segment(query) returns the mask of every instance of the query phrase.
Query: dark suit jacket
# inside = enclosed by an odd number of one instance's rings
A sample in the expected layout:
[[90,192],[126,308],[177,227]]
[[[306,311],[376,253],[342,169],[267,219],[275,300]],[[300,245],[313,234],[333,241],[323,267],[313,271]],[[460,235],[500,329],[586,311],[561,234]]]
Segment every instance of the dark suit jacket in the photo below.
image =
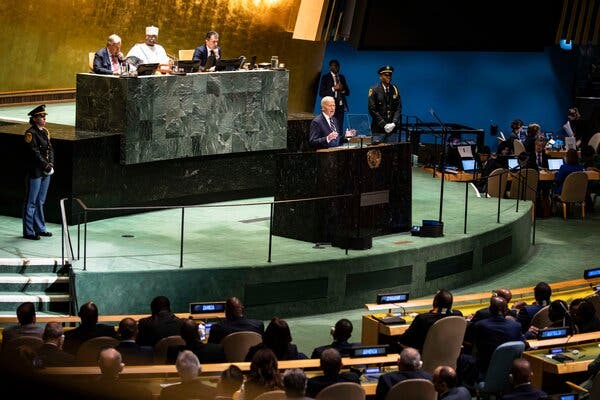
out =
[[117,333],[113,326],[104,324],[96,324],[92,326],[86,326],[82,325],[72,330],[65,332],[65,341],[63,346],[63,350],[74,355],[76,355],[78,349],[83,342],[92,338],[102,336],[117,337]]
[[263,321],[245,318],[246,317],[236,317],[232,318],[228,318],[212,325],[208,340],[209,343],[214,343],[219,344],[223,338],[231,333],[243,331],[250,331],[258,333],[262,335],[264,332],[264,325]]
[[179,335],[181,331],[182,320],[169,311],[161,311],[155,316],[150,316],[139,320],[138,325],[138,332],[137,343],[144,346],[153,346],[162,338],[175,335]]
[[223,363],[227,361],[225,355],[222,345],[218,344],[210,343],[205,344],[201,342],[196,342],[182,346],[170,346],[167,350],[167,364],[175,364],[179,352],[186,350],[192,351],[198,358],[201,364],[208,363]]
[[360,379],[355,373],[349,372],[347,373],[340,373],[335,376],[316,376],[308,379],[306,391],[306,396],[312,398],[316,398],[317,394],[323,389],[336,383],[345,382],[351,382],[360,384]]
[[501,344],[511,341],[524,341],[520,324],[512,319],[508,319],[500,315],[493,315],[488,318],[481,320],[474,325],[474,345],[476,352],[476,359],[477,365],[480,375],[484,375],[487,371],[494,350]]
[[49,344],[44,344],[38,349],[37,354],[38,358],[42,361],[42,367],[56,367],[75,366],[76,362],[75,357],[71,354],[64,351],[60,349],[56,346]]
[[[332,89],[334,85],[334,80],[330,71],[322,76],[320,84],[319,93],[320,97],[331,96],[336,100],[336,107],[334,115],[340,124],[339,131],[343,130],[344,118],[345,111],[348,111],[348,104],[345,96],[350,96],[350,90],[346,82],[345,76],[341,74],[337,75],[340,83],[343,85],[344,89],[336,92]],[[343,143],[343,139],[342,141],[339,143]]]
[[[203,68],[204,67],[208,58],[208,50],[205,43],[195,49],[192,59],[195,61],[200,60],[200,64]],[[222,55],[221,48],[217,46],[217,52],[220,56]]]
[[216,393],[216,389],[203,383],[198,378],[188,382],[167,386],[161,390],[160,399],[171,399],[175,400],[182,399],[200,399],[213,400]]
[[329,345],[321,346],[314,349],[311,356],[312,359],[320,359],[321,355],[323,351],[329,348],[335,348],[339,352],[342,357],[346,357],[350,356],[350,351],[354,345],[360,345],[360,343],[350,343],[346,341],[342,342],[334,341]]
[[[307,359],[308,357],[304,354],[298,351],[297,346],[294,344],[290,343],[284,351],[277,351],[273,350],[278,360],[290,360]],[[244,360],[250,362],[257,351],[263,348],[267,347],[264,343],[260,343],[260,344],[250,347],[246,356]]]
[[502,400],[535,400],[548,398],[546,393],[535,388],[530,384],[526,384],[517,387],[511,392],[501,397]]
[[395,85],[390,84],[388,96],[387,94],[386,96],[382,83],[369,89],[368,104],[368,110],[372,120],[371,129],[372,133],[385,133],[384,126],[388,123],[395,123],[395,130],[397,130],[401,121],[402,105],[401,98],[398,89]]
[[376,389],[375,400],[385,400],[386,395],[393,386],[398,383],[408,379],[424,379],[431,380],[432,378],[431,374],[425,371],[421,370],[414,371],[401,371],[384,374],[379,377],[378,383]]
[[2,337],[2,346],[4,347],[7,342],[15,338],[23,336],[33,336],[38,337],[42,339],[44,328],[33,323],[32,324],[20,325],[15,325],[8,327],[3,330]]
[[141,346],[134,342],[122,342],[117,345],[116,349],[121,353],[123,361],[126,365],[148,365],[153,363],[153,355],[154,351],[152,347],[148,346]]
[[96,52],[94,57],[93,68],[94,73],[98,74],[102,74],[111,75],[113,74],[111,58],[107,48],[105,47]]
[[327,143],[327,137],[332,131],[332,130],[322,112],[311,121],[310,128],[310,135],[309,139],[310,145],[314,148],[324,148],[335,147],[339,145],[342,134],[338,122],[334,115],[331,119],[335,125],[339,137]]
[[533,316],[543,307],[536,303],[534,304],[525,306],[518,311],[517,316],[517,320],[521,325],[521,329],[523,333],[529,329]]
[[439,396],[439,400],[471,400],[472,397],[468,389],[463,386],[458,386],[453,388],[452,388],[443,394]]
[[445,313],[429,312],[417,315],[407,330],[400,337],[399,342],[404,345],[417,349],[421,352],[424,344],[425,338],[430,327],[438,320],[447,316],[455,315],[462,316],[461,312],[457,310],[450,310],[450,313]]

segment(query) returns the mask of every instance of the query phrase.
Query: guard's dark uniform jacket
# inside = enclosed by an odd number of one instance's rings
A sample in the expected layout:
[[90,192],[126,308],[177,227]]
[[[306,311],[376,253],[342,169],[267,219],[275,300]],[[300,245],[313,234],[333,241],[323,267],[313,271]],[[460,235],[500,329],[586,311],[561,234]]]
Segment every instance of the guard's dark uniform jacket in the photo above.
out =
[[25,161],[26,170],[30,178],[38,178],[43,176],[43,172],[49,170],[48,165],[50,164],[54,165],[54,154],[48,130],[45,127],[40,129],[36,126],[31,126],[25,133],[24,139],[27,147],[31,150],[29,156]]
[[390,84],[387,96],[381,83],[369,89],[368,104],[368,109],[372,119],[371,129],[372,133],[385,133],[384,126],[389,123],[395,123],[396,127],[394,131],[398,129],[401,121],[402,105],[401,98],[398,89],[395,85]]

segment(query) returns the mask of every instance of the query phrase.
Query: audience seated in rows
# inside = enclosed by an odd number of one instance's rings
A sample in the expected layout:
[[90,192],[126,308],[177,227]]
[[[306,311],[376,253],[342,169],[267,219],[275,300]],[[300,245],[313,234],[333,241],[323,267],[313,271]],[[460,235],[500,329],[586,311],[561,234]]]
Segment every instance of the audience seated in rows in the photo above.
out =
[[518,322],[521,324],[521,329],[523,333],[527,332],[530,326],[533,316],[542,308],[550,304],[552,291],[549,285],[544,282],[539,282],[534,288],[534,294],[535,302],[530,305],[528,305],[523,302],[515,303],[513,307],[518,310],[517,317]]
[[181,346],[172,346],[167,349],[167,363],[171,364],[175,363],[179,353],[184,350],[188,350],[194,353],[198,358],[201,363],[219,363],[227,361],[223,350],[223,346],[219,344],[209,343],[203,343],[200,337],[198,323],[191,319],[186,319],[182,321],[180,335],[185,342],[185,345]]
[[531,376],[532,376],[530,364],[527,360],[520,358],[514,360],[509,377],[512,389],[510,393],[505,394],[501,399],[504,400],[538,400],[548,398],[546,393],[535,388],[531,384]]
[[307,385],[306,394],[309,397],[315,398],[320,391],[327,387],[336,383],[345,382],[361,383],[358,375],[352,372],[340,372],[342,367],[342,358],[340,353],[335,348],[331,347],[324,350],[321,354],[320,361],[320,365],[323,375],[310,378]]
[[428,312],[417,315],[405,333],[401,335],[399,341],[401,346],[406,347],[413,347],[422,352],[423,345],[428,331],[435,321],[450,315],[463,316],[460,311],[452,309],[453,297],[450,291],[442,289],[435,294],[433,301],[433,308]]
[[353,326],[350,320],[344,318],[337,321],[330,333],[333,338],[333,342],[329,345],[326,345],[315,348],[312,353],[311,358],[316,359],[320,358],[323,351],[329,348],[333,348],[337,350],[342,357],[349,357],[351,348],[356,345],[348,342],[351,336],[353,330]]
[[290,360],[305,359],[308,357],[299,351],[296,345],[292,343],[292,336],[288,325],[285,320],[275,317],[270,322],[262,336],[262,343],[254,346],[250,347],[244,361],[251,361],[254,355],[259,349],[268,348],[274,352],[278,360]]
[[182,320],[172,313],[169,299],[164,296],[158,296],[152,300],[150,305],[151,309],[151,316],[139,320],[138,325],[138,334],[137,343],[144,346],[153,346],[162,338],[170,336],[179,335],[181,328]]
[[233,297],[226,300],[225,313],[226,318],[217,323],[213,324],[210,331],[208,342],[219,344],[223,338],[233,332],[250,331],[258,333],[262,335],[264,332],[264,324],[262,321],[246,318],[244,315],[244,308],[242,303],[237,297]]
[[103,336],[117,337],[117,333],[113,326],[104,324],[98,323],[98,317],[99,313],[97,305],[94,302],[90,301],[84,304],[80,307],[78,315],[80,319],[80,325],[72,330],[65,332],[64,350],[72,355],[76,355],[79,348],[83,342],[92,338]]
[[463,386],[460,386],[458,382],[458,378],[455,370],[449,366],[438,366],[434,371],[432,379],[435,389],[438,394],[438,400],[471,400],[471,394],[468,389]]
[[75,356],[62,350],[65,338],[63,328],[61,324],[57,322],[48,322],[45,327],[43,335],[43,344],[37,351],[37,358],[38,362],[36,364],[37,367],[55,367],[74,366],[76,362]]
[[24,302],[18,306],[16,312],[18,324],[5,328],[2,334],[2,347],[4,348],[5,344],[12,339],[23,336],[33,336],[42,338],[44,331],[43,327],[36,325],[36,312],[34,304],[31,302]]
[[188,350],[184,350],[179,353],[176,362],[176,369],[182,382],[171,385],[165,387],[161,390],[160,399],[165,400],[169,399],[178,400],[188,399],[211,400],[215,399],[215,388],[204,383],[200,380],[199,375],[201,368],[200,362],[194,353]]
[[286,399],[287,400],[308,400],[311,398],[305,396],[306,389],[307,385],[307,377],[302,369],[287,369],[283,375],[283,383]]
[[283,390],[283,385],[282,378],[278,370],[278,362],[277,358],[272,350],[268,348],[264,348],[257,351],[252,360],[250,366],[250,371],[245,382],[243,383],[241,391],[241,400],[252,400],[264,392],[276,390]]
[[216,391],[215,400],[232,400],[235,392],[239,391],[244,380],[244,375],[242,370],[237,366],[232,364],[226,369],[221,373],[219,381],[217,385]]
[[125,364],[130,365],[141,365],[152,364],[153,360],[153,348],[149,346],[140,346],[136,341],[138,334],[138,323],[132,318],[125,318],[120,321],[118,329],[119,337],[120,341],[116,348],[120,353]]
[[431,380],[432,378],[431,374],[421,369],[422,365],[421,357],[419,352],[417,349],[406,347],[402,351],[398,360],[398,372],[392,372],[384,374],[379,377],[376,389],[375,400],[385,400],[387,394],[394,385],[407,379],[424,379]]

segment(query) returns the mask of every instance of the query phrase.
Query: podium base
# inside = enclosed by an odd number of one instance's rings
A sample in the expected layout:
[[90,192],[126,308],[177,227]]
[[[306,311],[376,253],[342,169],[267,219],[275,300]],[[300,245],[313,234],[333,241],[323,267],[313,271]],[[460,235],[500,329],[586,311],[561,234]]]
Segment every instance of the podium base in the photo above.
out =
[[344,249],[348,248],[352,250],[364,250],[372,248],[372,236],[360,237],[352,237],[340,236],[338,237],[334,237],[332,241],[332,246],[337,247]]

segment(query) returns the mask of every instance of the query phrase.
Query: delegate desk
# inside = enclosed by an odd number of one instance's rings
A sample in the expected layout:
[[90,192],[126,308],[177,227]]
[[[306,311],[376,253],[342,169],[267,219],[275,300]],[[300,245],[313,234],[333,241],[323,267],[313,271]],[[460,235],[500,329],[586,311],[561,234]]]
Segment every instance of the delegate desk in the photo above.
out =
[[369,248],[371,237],[409,230],[411,225],[411,165],[409,143],[391,144],[381,144],[364,147],[340,147],[304,153],[284,153],[278,155],[276,173],[275,201],[292,200],[331,196],[352,195],[347,197],[314,201],[281,203],[274,206],[273,234],[309,242],[328,242],[333,239],[334,245],[344,247],[346,243],[352,248]]
[[[543,390],[544,386],[544,380],[550,379],[553,381],[561,375],[588,371],[587,367],[594,359],[600,355],[600,348],[597,342],[573,346],[568,346],[563,354],[571,358],[573,361],[561,362],[549,357],[549,353],[548,349],[531,351],[525,351],[522,356],[530,362],[533,375],[531,381],[534,386]],[[577,352],[573,353],[574,349]]]
[[121,163],[125,165],[198,156],[285,149],[287,140],[288,94],[289,74],[287,70],[242,70],[229,72],[195,73],[184,75],[153,75],[134,78],[84,73],[77,74],[76,101],[76,129],[95,132],[121,133]]

